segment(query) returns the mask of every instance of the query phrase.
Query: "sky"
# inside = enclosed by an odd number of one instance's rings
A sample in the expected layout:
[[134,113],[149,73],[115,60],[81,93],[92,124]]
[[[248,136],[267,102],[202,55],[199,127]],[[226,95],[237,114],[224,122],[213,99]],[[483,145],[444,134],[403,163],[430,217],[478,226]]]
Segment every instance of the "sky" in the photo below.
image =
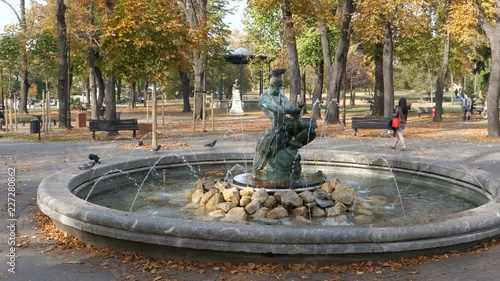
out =
[[[1,30],[3,33],[3,29],[6,24],[10,24],[18,22],[17,21],[17,19],[14,13],[9,6],[2,2],[0,2],[0,24]],[[19,12],[19,0],[7,0],[15,9]],[[29,1],[26,1],[27,6]]]
[[234,7],[236,8],[233,15],[228,15],[225,19],[225,21],[229,26],[231,30],[237,28],[241,30],[243,29],[242,21],[243,17],[243,12],[246,5],[245,2],[247,1],[239,1],[237,2],[233,1],[229,1],[230,7]]
[[[236,7],[235,13],[226,17],[225,21],[230,27],[232,29],[238,28],[238,29],[242,30],[242,25],[241,21],[243,18],[243,9],[244,11],[246,1],[229,1],[230,7]],[[0,25],[1,29],[0,32],[3,32],[3,27],[7,24],[17,23],[17,19],[13,11],[4,3],[0,1]],[[8,0],[6,1],[13,5],[15,9],[19,12],[19,0]],[[29,1],[26,1],[26,4],[29,5]]]

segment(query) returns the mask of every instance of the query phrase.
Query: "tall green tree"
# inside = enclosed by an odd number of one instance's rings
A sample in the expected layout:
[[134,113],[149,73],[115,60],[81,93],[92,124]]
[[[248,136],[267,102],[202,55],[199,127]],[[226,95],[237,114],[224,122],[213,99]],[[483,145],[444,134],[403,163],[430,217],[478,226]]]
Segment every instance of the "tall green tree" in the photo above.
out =
[[28,77],[28,56],[26,46],[27,35],[28,29],[26,22],[26,9],[25,0],[19,0],[19,14],[16,10],[10,3],[4,0],[0,0],[8,6],[16,16],[18,20],[21,29],[20,38],[20,56],[21,62],[19,66],[20,68],[21,84],[19,100],[19,109],[18,109],[20,113],[28,113],[27,106],[28,88],[29,90],[30,84]]
[[[144,1],[124,0],[117,4],[111,20],[105,29],[103,36],[102,52],[103,56],[103,67],[109,74],[127,78],[131,81],[153,81],[153,140],[152,145],[156,146],[156,81],[166,81],[170,69],[175,69],[186,55],[185,51],[189,45],[186,25],[183,17],[182,10],[177,6],[175,1],[156,0]],[[108,82],[109,87],[115,87]]]
[[494,3],[487,1],[474,1],[466,2],[472,4],[477,17],[477,22],[479,26],[484,32],[490,44],[491,50],[491,73],[488,86],[487,100],[488,104],[488,136],[492,138],[499,138],[500,136],[499,106],[500,90],[500,26],[497,22],[497,20],[500,15],[500,0],[495,0]]

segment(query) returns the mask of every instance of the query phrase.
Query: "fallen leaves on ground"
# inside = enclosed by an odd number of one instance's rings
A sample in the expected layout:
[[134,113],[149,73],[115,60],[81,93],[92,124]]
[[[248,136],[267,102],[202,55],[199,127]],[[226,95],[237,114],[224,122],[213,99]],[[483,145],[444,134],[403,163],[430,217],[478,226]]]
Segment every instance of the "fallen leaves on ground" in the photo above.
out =
[[[219,276],[249,274],[253,276],[261,276],[263,281],[267,278],[278,279],[287,272],[301,273],[307,280],[307,274],[324,273],[331,275],[349,273],[354,275],[381,274],[386,269],[399,275],[398,271],[403,267],[416,266],[429,261],[437,261],[463,254],[478,254],[492,247],[499,246],[500,242],[496,240],[488,241],[462,251],[452,251],[439,255],[420,256],[411,258],[400,258],[395,260],[381,261],[368,261],[339,264],[318,265],[304,264],[277,264],[267,263],[263,264],[249,263],[236,264],[228,263],[207,263],[196,261],[153,258],[147,257],[137,253],[121,252],[108,248],[98,248],[81,242],[77,239],[58,230],[46,214],[39,212],[33,215],[40,228],[39,234],[33,238],[39,240],[36,242],[51,241],[43,252],[47,253],[56,250],[82,250],[93,256],[116,259],[119,263],[129,265],[130,269],[122,276],[124,280],[158,280],[174,272],[191,272],[204,275],[209,273],[209,271],[216,272]],[[72,260],[65,263],[79,264],[85,262],[80,260]],[[413,269],[407,272],[411,275],[417,275],[419,270]],[[99,264],[103,268],[109,268],[109,261]],[[222,277],[218,280],[229,280]],[[138,272],[143,275],[137,277]],[[341,279],[328,279],[332,281]]]

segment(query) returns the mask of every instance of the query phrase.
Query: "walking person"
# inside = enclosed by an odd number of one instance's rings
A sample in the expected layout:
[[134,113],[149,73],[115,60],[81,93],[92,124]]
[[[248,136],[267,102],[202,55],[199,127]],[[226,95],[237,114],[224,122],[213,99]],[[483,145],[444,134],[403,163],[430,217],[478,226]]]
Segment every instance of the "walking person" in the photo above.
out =
[[472,99],[466,94],[465,93],[464,98],[462,101],[463,115],[463,121],[470,121],[472,106]]
[[0,130],[4,131],[7,130],[3,128],[5,117],[3,111],[0,110]]
[[395,129],[395,139],[396,137],[394,144],[392,145],[392,149],[396,149],[397,143],[401,143],[402,148],[401,149],[402,151],[406,151],[407,149],[403,134],[404,130],[406,126],[408,113],[407,101],[406,98],[401,98],[395,108],[393,117],[399,117],[401,120],[399,128]]

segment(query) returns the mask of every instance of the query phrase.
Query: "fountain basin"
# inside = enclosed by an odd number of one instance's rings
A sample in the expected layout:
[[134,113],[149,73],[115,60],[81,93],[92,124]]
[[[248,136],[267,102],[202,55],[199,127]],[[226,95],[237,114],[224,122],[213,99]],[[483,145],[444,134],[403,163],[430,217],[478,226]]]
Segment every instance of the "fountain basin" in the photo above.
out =
[[381,158],[375,155],[337,152],[322,153],[302,152],[302,158],[305,163],[323,163],[349,165],[366,165],[373,169],[391,169],[401,171],[413,171],[430,176],[447,177],[484,196],[488,201],[479,207],[450,215],[425,223],[412,224],[408,223],[324,226],[279,226],[231,224],[158,217],[116,210],[90,203],[75,196],[73,192],[78,186],[106,175],[110,170],[131,171],[148,169],[153,166],[164,166],[198,162],[225,161],[235,161],[252,158],[252,154],[236,152],[192,154],[134,159],[99,166],[95,169],[83,172],[76,167],[63,170],[44,179],[38,189],[37,201],[40,209],[51,218],[58,228],[86,242],[96,245],[141,252],[155,256],[213,261],[293,262],[307,262],[318,263],[336,259],[347,260],[379,257],[408,256],[424,253],[442,252],[464,246],[497,236],[500,232],[500,207],[497,202],[500,183],[497,176],[484,172],[467,173],[454,169],[451,163],[441,162],[437,163],[421,162],[416,159]]

